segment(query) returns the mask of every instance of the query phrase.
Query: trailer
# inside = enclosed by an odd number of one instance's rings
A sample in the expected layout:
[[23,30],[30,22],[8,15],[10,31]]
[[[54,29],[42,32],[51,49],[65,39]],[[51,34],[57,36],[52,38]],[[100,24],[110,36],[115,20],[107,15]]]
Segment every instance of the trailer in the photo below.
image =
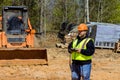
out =
[[[88,24],[87,25],[89,29],[88,34],[88,36],[94,39],[95,43],[95,47],[98,48],[109,48],[114,49],[115,45],[115,43],[119,41],[120,37],[120,25],[113,24],[107,23],[101,23],[95,22],[91,22]],[[73,30],[70,31],[68,35],[71,35],[75,37],[77,34],[77,26],[75,26]]]

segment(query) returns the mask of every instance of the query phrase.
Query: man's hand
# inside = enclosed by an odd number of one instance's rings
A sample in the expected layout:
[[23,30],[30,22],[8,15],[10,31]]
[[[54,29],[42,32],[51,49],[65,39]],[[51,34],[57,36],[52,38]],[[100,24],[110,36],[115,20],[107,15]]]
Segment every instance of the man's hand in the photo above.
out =
[[71,52],[72,51],[76,52],[77,50],[73,48],[71,48]]
[[81,49],[76,49],[72,48],[71,51],[78,52],[80,53],[81,51]]
[[80,53],[81,51],[81,49],[76,49],[76,52]]

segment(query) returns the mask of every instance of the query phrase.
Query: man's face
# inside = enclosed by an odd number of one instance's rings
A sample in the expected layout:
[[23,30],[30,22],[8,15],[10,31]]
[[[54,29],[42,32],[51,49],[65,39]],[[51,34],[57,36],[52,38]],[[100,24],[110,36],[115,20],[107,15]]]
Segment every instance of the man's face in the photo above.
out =
[[78,31],[78,33],[79,37],[84,38],[86,36],[87,32],[88,31]]

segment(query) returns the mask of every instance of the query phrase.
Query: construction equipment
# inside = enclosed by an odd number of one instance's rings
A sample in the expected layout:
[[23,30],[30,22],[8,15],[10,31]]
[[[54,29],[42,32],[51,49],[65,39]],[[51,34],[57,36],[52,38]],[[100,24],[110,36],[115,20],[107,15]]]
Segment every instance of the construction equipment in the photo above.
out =
[[68,35],[71,30],[75,28],[74,27],[77,25],[74,23],[70,23],[67,21],[66,21],[61,24],[60,29],[58,33],[58,38],[60,42],[61,43],[56,43],[56,47],[61,48],[67,48],[68,47],[68,43],[71,42],[71,36]]
[[[48,64],[47,54],[47,50],[45,49],[39,48],[35,48],[34,44],[35,42],[34,40],[35,36],[35,31],[32,27],[30,23],[30,21],[28,17],[28,10],[26,6],[7,6],[3,7],[2,13],[2,17],[0,17],[0,60],[1,60],[0,62],[3,61],[2,63],[6,60],[12,61],[14,59],[21,60],[24,65],[24,62],[30,63],[30,60],[32,64]],[[20,62],[19,60],[18,62]]]

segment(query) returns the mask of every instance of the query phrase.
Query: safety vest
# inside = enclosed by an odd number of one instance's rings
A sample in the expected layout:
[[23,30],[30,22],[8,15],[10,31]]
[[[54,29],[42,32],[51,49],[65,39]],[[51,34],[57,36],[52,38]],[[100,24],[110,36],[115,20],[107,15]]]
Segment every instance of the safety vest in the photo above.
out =
[[[74,48],[74,49],[79,49],[80,48],[80,49],[88,49],[86,48],[86,45],[89,42],[89,40],[91,40],[91,38],[86,38],[81,41],[79,44],[77,45],[78,39],[77,39],[73,41],[72,48]],[[72,60],[80,60],[81,61],[91,60],[92,59],[92,56],[87,56],[80,53],[80,52],[72,52]],[[76,45],[77,45],[77,46]]]

